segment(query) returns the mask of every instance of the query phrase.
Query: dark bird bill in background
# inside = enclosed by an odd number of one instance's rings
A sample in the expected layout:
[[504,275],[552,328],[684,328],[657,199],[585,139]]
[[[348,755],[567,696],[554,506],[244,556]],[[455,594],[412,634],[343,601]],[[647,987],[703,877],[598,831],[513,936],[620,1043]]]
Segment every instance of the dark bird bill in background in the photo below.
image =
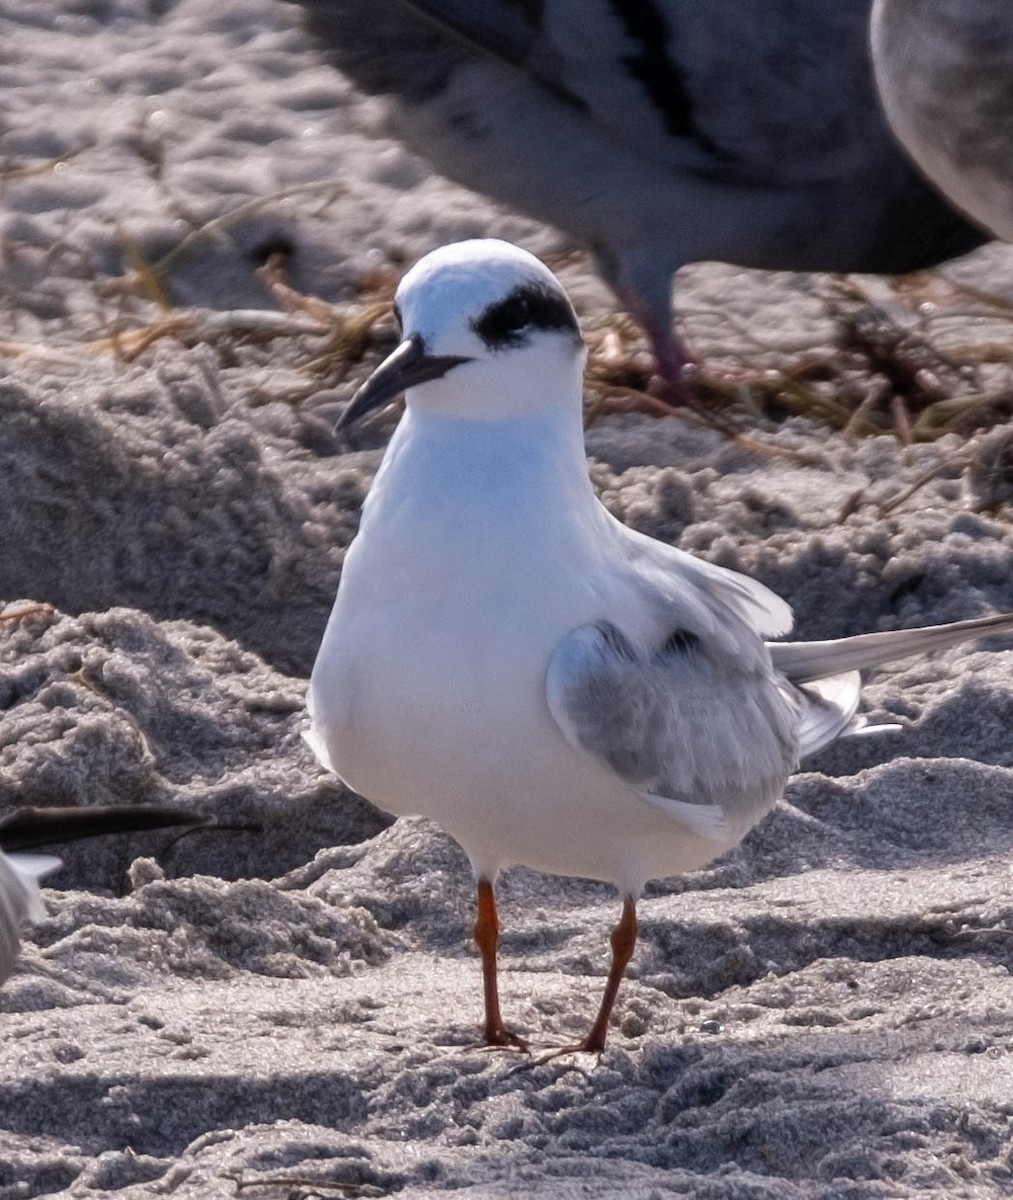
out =
[[22,923],[44,919],[45,913],[39,893],[39,880],[63,865],[57,856],[26,853],[43,847],[56,846],[90,837],[175,827],[190,828],[210,824],[209,818],[203,814],[152,805],[110,805],[66,808],[22,808],[0,819],[0,986],[14,969],[20,951]]

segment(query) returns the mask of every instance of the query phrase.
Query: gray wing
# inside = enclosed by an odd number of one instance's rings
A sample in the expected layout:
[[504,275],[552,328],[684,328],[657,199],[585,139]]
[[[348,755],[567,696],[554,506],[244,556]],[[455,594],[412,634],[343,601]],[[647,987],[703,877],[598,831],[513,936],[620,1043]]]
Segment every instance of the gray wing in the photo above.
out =
[[6,855],[0,850],[0,986],[9,977],[13,970],[20,951],[22,923],[41,919],[46,915],[40,899],[38,880],[43,875],[61,866],[60,859],[48,856]]
[[856,670],[814,681],[798,689],[802,704],[799,732],[799,758],[808,757],[844,735],[878,731],[896,731],[900,726],[892,725],[867,726],[864,717],[856,716],[861,694],[861,676]]
[[890,731],[901,728],[895,725],[866,726],[855,717],[860,693],[860,671],[918,654],[932,653],[972,639],[1013,630],[1013,614],[1008,613],[935,626],[859,635],[828,641],[785,643],[770,643],[768,647],[774,668],[804,695],[806,703],[800,735],[800,752],[802,756],[813,753],[843,734]]
[[788,633],[794,624],[792,610],[786,602],[758,581],[738,572],[708,563],[686,552],[630,529],[613,518],[613,530],[622,545],[623,556],[645,591],[652,593],[662,622],[670,614],[672,620],[687,623],[694,632],[704,635],[727,654],[757,662],[756,654],[763,654],[755,635],[774,637]]
[[[651,4],[597,0],[483,0],[391,0],[381,5],[363,0],[300,0],[312,27],[354,77],[388,75],[387,90],[398,92],[415,85],[402,57],[424,41],[431,47],[426,78],[432,78],[434,37],[444,36],[437,53],[447,65],[465,53],[487,55],[522,73],[552,95],[582,110],[620,145],[658,161],[739,182],[783,187],[837,178],[882,155],[896,155],[876,102],[867,50],[868,0],[784,0],[758,5],[752,0],[654,0]],[[378,18],[393,35],[369,63],[364,59],[364,42],[376,38]]]
[[675,629],[654,651],[642,652],[613,624],[603,622],[578,628],[563,638],[551,658],[546,677],[547,702],[553,716],[569,743],[599,759],[646,798],[698,833],[721,841],[730,827],[742,833],[777,800],[799,755],[799,732],[804,696],[769,670],[744,667],[709,647],[705,639],[687,630]]

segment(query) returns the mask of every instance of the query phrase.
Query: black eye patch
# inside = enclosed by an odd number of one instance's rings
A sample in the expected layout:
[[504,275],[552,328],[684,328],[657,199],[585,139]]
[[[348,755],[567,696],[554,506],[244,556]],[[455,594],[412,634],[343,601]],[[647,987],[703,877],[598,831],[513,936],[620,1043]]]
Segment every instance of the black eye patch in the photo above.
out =
[[525,284],[516,288],[505,298],[489,306],[471,324],[474,331],[489,349],[495,350],[520,346],[524,343],[531,332],[538,330],[569,330],[579,338],[579,329],[575,315],[569,301],[558,291],[536,284]]
[[396,323],[399,333],[403,332],[403,325],[402,314],[399,305],[395,302],[393,306],[393,317]]

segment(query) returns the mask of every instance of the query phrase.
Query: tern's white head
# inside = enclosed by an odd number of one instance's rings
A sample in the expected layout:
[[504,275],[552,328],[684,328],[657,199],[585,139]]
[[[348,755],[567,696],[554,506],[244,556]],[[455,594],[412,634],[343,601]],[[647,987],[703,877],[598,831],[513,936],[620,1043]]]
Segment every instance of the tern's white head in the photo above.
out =
[[359,389],[338,424],[344,426],[405,392],[409,408],[486,421],[533,415],[552,407],[578,410],[585,353],[573,307],[554,275],[534,256],[506,242],[492,239],[467,241],[442,247],[421,259],[403,278],[396,293],[395,311],[404,340]]

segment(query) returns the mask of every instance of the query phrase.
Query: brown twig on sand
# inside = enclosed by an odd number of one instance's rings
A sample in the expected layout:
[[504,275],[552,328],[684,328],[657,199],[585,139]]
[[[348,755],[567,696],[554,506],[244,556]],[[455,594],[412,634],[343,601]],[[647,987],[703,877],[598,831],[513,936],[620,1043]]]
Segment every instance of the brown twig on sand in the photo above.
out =
[[341,318],[336,325],[319,355],[305,365],[304,370],[318,379],[322,377],[332,382],[338,382],[346,377],[351,364],[361,359],[369,342],[369,336],[374,326],[391,312],[388,302],[377,302]]
[[322,1178],[318,1176],[282,1175],[266,1175],[248,1178],[240,1171],[219,1171],[219,1177],[230,1181],[234,1186],[236,1195],[247,1188],[266,1187],[278,1187],[292,1189],[299,1189],[309,1196],[338,1192],[344,1196],[367,1198],[388,1196],[392,1191],[372,1184],[351,1182]]
[[120,228],[118,234],[126,262],[132,271],[132,283],[138,292],[158,306],[162,311],[167,312],[172,308],[172,303],[164,283],[164,274],[146,260],[135,240]]
[[1003,390],[994,393],[984,392],[968,395],[951,397],[937,402],[925,408],[916,419],[912,432],[916,440],[931,440],[948,431],[956,420],[975,414],[978,410],[985,411],[1013,403],[1013,390]]
[[84,151],[82,147],[58,156],[25,166],[20,167],[0,168],[0,185],[7,183],[16,182],[50,172],[68,162]]
[[840,310],[844,348],[858,350],[868,361],[871,369],[885,375],[900,393],[909,396],[918,407],[945,398],[955,388],[967,382],[967,368],[953,361],[917,334],[901,326],[883,309],[872,304],[849,312]]
[[952,345],[948,347],[948,353],[955,361],[971,366],[983,364],[1008,364],[1013,363],[1013,343],[1001,342],[985,342],[972,345]]
[[939,272],[934,278],[944,281],[954,292],[963,294],[984,304],[1005,313],[1013,313],[1013,301],[1008,297],[997,294],[965,282],[955,280]]
[[853,440],[861,433],[879,433],[883,431],[866,419],[872,410],[878,406],[885,398],[889,391],[889,385],[885,378],[871,381],[866,391],[866,395],[851,415],[843,429],[844,437],[849,440]]
[[79,355],[81,351],[98,354],[112,353],[124,362],[131,362],[156,342],[165,338],[174,338],[185,344],[209,343],[221,339],[250,338],[262,341],[285,337],[324,336],[329,332],[328,326],[309,319],[300,319],[290,314],[261,309],[218,311],[199,309],[182,309],[171,313],[161,320],[138,328],[113,333],[72,347],[22,342],[0,342],[0,354],[59,358],[68,354]]
[[827,524],[829,526],[842,524],[861,507],[866,494],[864,488],[860,488],[851,492],[847,497],[838,512],[835,519]]
[[186,234],[172,250],[150,265],[152,271],[164,277],[175,262],[201,243],[227,231],[250,216],[279,201],[297,196],[324,195],[328,202],[346,190],[346,184],[339,180],[329,180],[292,186],[243,203],[214,218],[208,220]]
[[54,605],[43,602],[12,611],[0,611],[0,622],[16,622],[32,616],[43,615],[51,618],[55,613]]
[[920,475],[916,479],[909,487],[878,506],[878,514],[881,519],[894,511],[920,490],[924,486],[940,475],[950,467],[956,465],[967,466],[971,462],[973,455],[970,447],[966,447],[944,458]]
[[[649,381],[648,368],[639,362],[637,352],[631,349],[630,343],[640,341],[640,334],[631,321],[620,318],[613,326],[588,333],[589,363],[586,384],[590,399],[585,408],[584,429],[592,427],[601,416],[616,413],[640,413],[658,418],[676,417],[709,427],[747,451],[766,457],[782,458],[803,465],[811,465],[816,459],[815,455],[758,440],[744,431],[730,411],[724,411],[701,402],[677,409],[646,390]],[[733,390],[741,407],[754,419],[760,415],[755,405],[749,404],[751,380],[747,377],[734,381],[705,375],[701,372],[698,380],[703,391],[727,395]],[[740,397],[742,391],[746,391],[746,400]]]
[[336,306],[318,297],[305,294],[291,287],[284,278],[284,256],[278,253],[270,254],[265,263],[253,273],[262,281],[285,313],[301,313],[327,327],[340,323],[343,315]]
[[[351,363],[359,361],[365,352],[373,326],[391,312],[391,300],[388,296],[355,309],[334,305],[318,297],[302,293],[291,287],[284,278],[282,258],[273,254],[256,273],[288,314],[302,313],[319,324],[321,333],[330,330],[330,337],[317,356],[303,368],[317,378],[322,376],[336,383],[344,378]],[[390,280],[383,278],[377,290],[385,292],[390,290]]]
[[585,408],[584,419],[584,430],[591,428],[601,416],[617,413],[640,413],[660,418],[679,414],[679,410],[641,390],[619,385],[600,384],[596,387],[589,387],[590,392],[596,393]]
[[898,441],[905,446],[911,446],[913,441],[910,417],[902,395],[893,395],[891,402],[891,410],[894,421],[894,428]]

